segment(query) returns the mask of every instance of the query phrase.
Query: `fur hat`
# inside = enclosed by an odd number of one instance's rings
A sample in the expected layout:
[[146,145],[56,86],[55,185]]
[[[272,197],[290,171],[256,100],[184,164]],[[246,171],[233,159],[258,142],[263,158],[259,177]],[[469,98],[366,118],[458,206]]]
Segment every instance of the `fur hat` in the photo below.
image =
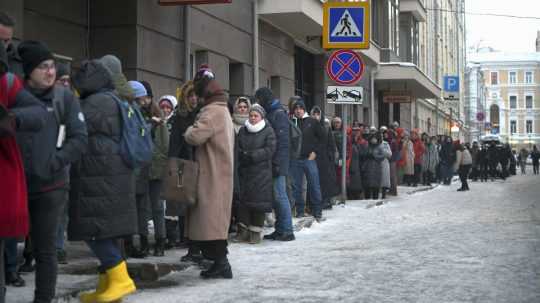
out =
[[26,76],[29,76],[36,67],[43,62],[47,60],[55,60],[52,53],[44,43],[37,41],[26,40],[19,44],[18,49],[19,56],[21,57],[23,64],[23,70]]

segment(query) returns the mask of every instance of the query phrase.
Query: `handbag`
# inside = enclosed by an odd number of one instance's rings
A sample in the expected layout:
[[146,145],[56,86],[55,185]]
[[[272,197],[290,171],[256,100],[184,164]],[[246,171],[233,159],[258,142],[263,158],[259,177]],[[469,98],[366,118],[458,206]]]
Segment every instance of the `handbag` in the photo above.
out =
[[167,201],[167,203],[176,203],[188,206],[194,206],[197,201],[197,197],[199,166],[197,162],[189,160],[177,158],[169,158],[166,172],[165,172],[163,188],[161,194],[161,198]]

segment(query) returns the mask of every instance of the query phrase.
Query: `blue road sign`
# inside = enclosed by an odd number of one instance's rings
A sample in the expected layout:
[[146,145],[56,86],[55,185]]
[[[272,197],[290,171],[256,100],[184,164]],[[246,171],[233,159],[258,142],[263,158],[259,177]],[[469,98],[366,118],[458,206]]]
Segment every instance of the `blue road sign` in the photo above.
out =
[[365,68],[362,60],[359,55],[355,52],[350,50],[341,50],[333,53],[328,60],[326,68],[328,76],[334,81],[339,84],[344,85],[348,85],[356,83],[361,78]]
[[444,79],[444,91],[449,92],[459,92],[460,86],[459,81],[459,77],[457,76],[445,76]]
[[369,27],[370,19],[370,7],[369,2],[326,2],[323,6],[323,48],[359,49],[365,49],[369,48],[369,37],[370,31]]

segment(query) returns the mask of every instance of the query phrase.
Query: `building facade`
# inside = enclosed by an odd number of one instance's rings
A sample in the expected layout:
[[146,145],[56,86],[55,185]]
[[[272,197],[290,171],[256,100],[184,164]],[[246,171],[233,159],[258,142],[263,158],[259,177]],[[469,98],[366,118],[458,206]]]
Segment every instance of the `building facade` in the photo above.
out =
[[477,63],[468,63],[465,74],[465,91],[464,100],[465,124],[469,130],[468,135],[468,142],[480,141],[482,135],[485,135],[487,131],[486,124],[487,95],[488,91],[486,85],[484,74],[481,69],[481,65]]
[[540,144],[540,53],[514,53],[488,52],[474,54],[470,58],[470,62],[476,64],[482,73],[487,93],[485,112],[486,120],[486,133],[499,134],[503,141],[509,143],[515,148],[528,147]]
[[[241,95],[251,96],[257,87],[270,86],[285,105],[292,95],[303,96],[309,108],[319,104],[328,117],[345,114],[343,105],[326,104],[326,86],[332,84],[325,72],[325,65],[330,53],[322,49],[323,0],[235,0],[227,4],[160,6],[157,0],[19,0],[0,2],[0,9],[16,19],[15,40],[31,39],[44,41],[61,60],[70,61],[75,70],[83,59],[100,57],[106,54],[115,54],[122,60],[128,79],[148,80],[153,86],[155,95],[174,94],[182,83],[191,77],[199,64],[208,63],[232,99]],[[464,47],[464,18],[459,14],[449,12],[462,10],[465,0],[371,0],[371,41],[369,50],[358,50],[366,65],[364,75],[357,85],[362,86],[364,93],[362,105],[353,105],[347,112],[350,120],[376,126],[387,125],[398,120],[405,128],[418,128],[431,134],[449,133],[452,121],[460,122],[462,113],[462,96],[451,104],[443,99],[443,83],[445,75],[461,75],[464,70],[464,59],[461,51]],[[391,103],[393,99],[384,96],[406,94],[410,103]]]

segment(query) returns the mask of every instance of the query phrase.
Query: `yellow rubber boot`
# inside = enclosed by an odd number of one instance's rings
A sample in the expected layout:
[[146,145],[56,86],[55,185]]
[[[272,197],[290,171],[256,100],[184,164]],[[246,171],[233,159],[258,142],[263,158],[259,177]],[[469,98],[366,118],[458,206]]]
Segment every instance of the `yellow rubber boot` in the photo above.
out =
[[97,286],[95,291],[93,292],[82,293],[79,297],[80,301],[83,303],[95,303],[97,295],[104,292],[107,288],[108,284],[107,275],[104,273],[100,273],[98,277],[98,281]]
[[105,291],[96,295],[96,302],[102,303],[109,302],[113,302],[119,300],[128,295],[136,291],[136,287],[133,281],[130,277],[127,270],[127,265],[125,260],[116,266],[106,271],[108,285]]

